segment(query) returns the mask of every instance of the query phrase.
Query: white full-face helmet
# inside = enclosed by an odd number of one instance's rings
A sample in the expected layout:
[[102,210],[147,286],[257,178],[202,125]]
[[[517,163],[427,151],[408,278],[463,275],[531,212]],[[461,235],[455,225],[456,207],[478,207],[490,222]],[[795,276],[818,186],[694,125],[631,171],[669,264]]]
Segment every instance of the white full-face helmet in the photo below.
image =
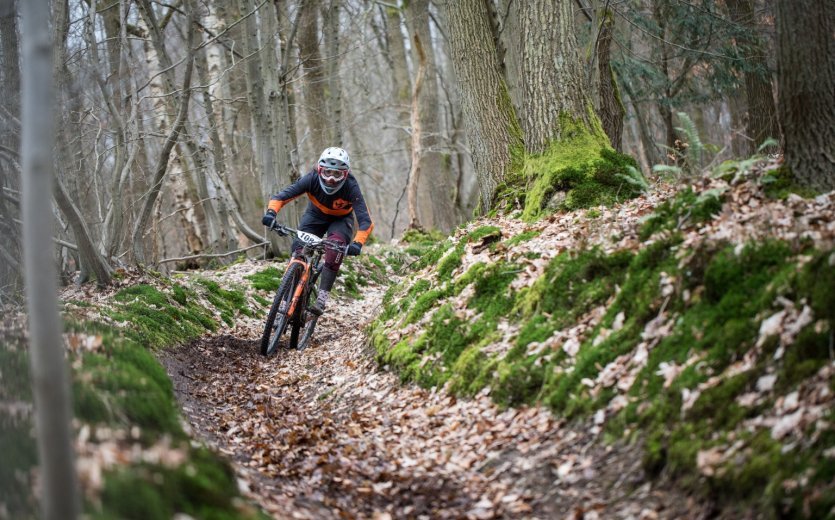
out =
[[347,179],[350,169],[350,161],[348,153],[343,148],[333,147],[329,147],[324,150],[320,156],[317,169],[319,181],[322,188],[327,194],[332,195],[341,188]]

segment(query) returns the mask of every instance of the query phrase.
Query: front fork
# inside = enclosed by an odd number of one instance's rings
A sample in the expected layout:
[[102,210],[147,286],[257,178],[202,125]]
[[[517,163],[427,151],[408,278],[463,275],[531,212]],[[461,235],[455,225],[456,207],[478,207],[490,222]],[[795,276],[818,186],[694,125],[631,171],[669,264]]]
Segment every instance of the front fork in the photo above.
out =
[[[307,302],[312,291],[316,291],[315,285],[321,272],[323,266],[319,258],[314,258],[310,265],[298,259],[294,259],[293,262],[297,262],[303,266],[303,271],[302,276],[297,286],[289,309],[287,315],[291,317],[293,316],[300,301]],[[310,277],[310,284],[307,283]],[[310,287],[309,291],[306,289]]]

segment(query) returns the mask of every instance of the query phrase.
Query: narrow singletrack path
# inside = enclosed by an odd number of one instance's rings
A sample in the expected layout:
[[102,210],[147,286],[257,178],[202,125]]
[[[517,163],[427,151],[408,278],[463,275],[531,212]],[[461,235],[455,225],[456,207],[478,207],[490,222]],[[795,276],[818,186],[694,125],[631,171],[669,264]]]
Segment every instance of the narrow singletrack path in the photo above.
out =
[[378,311],[383,289],[369,286],[361,300],[333,302],[320,322],[311,346],[303,352],[280,349],[277,355],[266,359],[259,355],[260,327],[237,328],[236,335],[207,338],[164,353],[163,358],[188,421],[196,436],[231,458],[244,493],[277,518],[700,518],[707,509],[668,489],[655,489],[643,478],[639,445],[606,447],[588,425],[563,426],[546,410],[535,408],[500,410],[485,393],[473,399],[455,399],[441,390],[429,391],[400,383],[398,377],[377,367],[362,330]]

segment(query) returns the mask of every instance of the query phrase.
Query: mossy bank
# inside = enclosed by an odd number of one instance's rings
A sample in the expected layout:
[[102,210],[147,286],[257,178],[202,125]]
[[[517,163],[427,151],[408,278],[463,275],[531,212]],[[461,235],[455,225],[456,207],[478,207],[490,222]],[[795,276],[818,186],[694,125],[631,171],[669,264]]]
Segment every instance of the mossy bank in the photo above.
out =
[[[736,192],[751,189],[743,185],[686,189],[638,220],[620,243],[605,237],[594,245],[581,241],[567,245],[557,239],[564,234],[542,223],[508,232],[487,221],[437,243],[417,267],[424,266],[386,294],[382,316],[370,326],[370,336],[380,362],[398,371],[403,379],[471,396],[488,386],[494,400],[503,405],[541,404],[568,420],[589,421],[609,441],[641,442],[645,448],[644,468],[649,475],[662,475],[717,502],[722,508],[754,510],[767,517],[825,517],[835,505],[835,430],[832,410],[835,375],[831,349],[835,319],[835,249],[792,234],[739,241],[723,235],[719,216],[725,202],[742,199]],[[551,243],[541,237],[547,233],[556,238]],[[587,211],[585,220],[598,218]]]
[[[209,334],[254,312],[244,287],[224,287],[204,278],[173,280],[147,275],[141,280],[125,280],[128,285],[102,300],[77,299],[64,301],[63,314],[72,378],[79,472],[85,493],[84,512],[88,518],[169,519],[181,513],[195,518],[229,519],[266,517],[240,497],[234,473],[228,463],[205,447],[190,440],[182,424],[171,382],[153,352]],[[2,510],[13,518],[37,518],[37,506],[31,491],[37,459],[33,427],[27,350],[20,320],[7,320],[0,338],[0,396],[6,402],[18,402],[17,410],[0,412],[0,448],[6,455],[0,469],[0,486],[3,490]]]

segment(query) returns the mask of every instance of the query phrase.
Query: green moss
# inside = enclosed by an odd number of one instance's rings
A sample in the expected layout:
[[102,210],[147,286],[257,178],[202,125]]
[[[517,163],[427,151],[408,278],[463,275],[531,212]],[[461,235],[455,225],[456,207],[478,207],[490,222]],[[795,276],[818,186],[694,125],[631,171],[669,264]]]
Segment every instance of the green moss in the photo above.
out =
[[263,291],[275,292],[278,288],[283,274],[279,269],[273,266],[270,266],[265,269],[253,274],[245,276],[245,278],[251,281],[253,288]]
[[794,194],[808,198],[816,196],[818,193],[800,184],[787,165],[783,165],[778,168],[766,172],[759,180],[767,196],[774,199],[786,199],[789,195]]
[[439,231],[434,229],[429,231],[413,229],[408,229],[401,238],[401,242],[408,244],[415,245],[431,246],[438,242],[443,241],[446,237]]
[[[116,302],[124,302],[103,313],[116,321],[128,324],[127,333],[137,342],[153,347],[161,347],[178,343],[197,337],[207,331],[215,331],[218,325],[211,317],[211,312],[198,303],[197,295],[190,289],[180,288],[175,290],[175,294],[170,297],[151,285],[137,285],[122,290],[113,296]],[[229,311],[231,304],[229,298],[242,306],[243,295],[217,288],[220,294],[209,292],[209,300],[222,311]],[[181,307],[176,298],[186,300],[186,305]]]
[[[400,337],[392,347],[384,320],[371,327],[371,338],[380,358],[407,379],[429,387],[446,384],[451,391],[470,395],[489,385],[492,398],[501,405],[544,404],[560,417],[579,418],[606,407],[618,392],[613,388],[588,388],[583,379],[595,380],[602,369],[620,356],[633,353],[640,342],[648,342],[648,357],[628,393],[631,403],[607,422],[607,437],[613,439],[628,431],[645,441],[645,469],[651,474],[665,473],[689,490],[725,504],[732,496],[740,497],[740,510],[750,508],[768,516],[784,507],[826,511],[820,504],[832,504],[822,495],[803,506],[802,493],[785,491],[783,480],[807,478],[822,490],[831,493],[835,468],[821,452],[835,440],[830,423],[821,422],[809,428],[822,428],[807,445],[786,450],[764,430],[744,431],[744,421],[768,413],[777,396],[788,394],[830,362],[829,351],[835,297],[829,287],[835,285],[835,255],[799,245],[770,240],[742,246],[709,243],[692,250],[683,250],[677,228],[711,219],[721,208],[721,192],[699,194],[686,189],[645,224],[656,240],[634,252],[606,253],[597,249],[562,253],[551,260],[538,280],[517,294],[508,288],[518,268],[510,262],[477,263],[453,280],[412,282],[386,295],[389,309],[409,309],[409,322],[429,316],[426,325],[412,337]],[[778,297],[811,307],[815,320],[801,330],[782,358],[773,356],[779,343],[777,336],[764,342],[753,366],[729,377],[728,368],[748,356],[758,339],[761,321],[783,308]],[[528,347],[574,325],[591,310],[606,307],[601,322],[586,334],[574,358],[559,349],[528,354]],[[724,450],[731,445],[742,446],[728,466],[709,479],[702,476],[696,462],[698,452],[714,447]],[[502,318],[521,325],[511,349],[497,358],[483,348],[503,338],[497,327]],[[755,390],[758,379],[767,373],[778,376],[774,390],[755,403],[741,406],[738,397]],[[703,390],[690,409],[682,412],[682,394],[719,375],[720,379]],[[654,340],[644,337],[648,323],[662,315],[670,330]],[[469,319],[450,302],[469,286],[474,294],[466,303]],[[666,382],[661,363],[685,367],[676,377]],[[443,267],[450,276],[455,268]]]
[[448,280],[452,272],[456,269],[461,266],[464,252],[464,248],[463,244],[459,244],[445,255],[441,258],[439,262],[436,259],[437,270],[437,278],[439,282],[442,282]]
[[661,231],[675,231],[685,227],[709,221],[721,211],[723,200],[723,192],[716,190],[709,190],[698,194],[688,187],[676,195],[673,199],[666,201],[659,206],[655,210],[641,227],[639,233],[640,239],[645,240],[655,233]]
[[521,243],[526,242],[540,235],[541,233],[540,231],[530,230],[531,231],[526,231],[512,237],[504,241],[504,245],[509,248],[510,248]]
[[629,169],[638,167],[633,159],[612,150],[605,135],[593,129],[589,130],[584,123],[575,121],[567,116],[561,116],[561,137],[553,142],[541,156],[526,156],[522,174],[527,191],[524,203],[523,219],[533,220],[541,215],[554,194],[559,191],[566,193],[565,200],[559,205],[559,209],[575,209],[613,203],[631,198],[640,192],[624,177],[629,175]]
[[234,494],[229,491],[236,488],[233,472],[226,463],[220,461],[204,448],[191,448],[188,463],[172,468],[159,465],[143,464],[128,470],[120,470],[107,474],[99,505],[91,507],[91,517],[95,519],[121,518],[128,519],[161,519],[172,518],[178,514],[185,514],[191,517],[220,520],[238,518],[265,518],[256,511],[236,502]]
[[37,447],[34,435],[34,421],[29,362],[22,331],[12,333],[4,328],[0,332],[0,402],[8,404],[19,403],[30,408],[14,412],[14,406],[0,408],[0,451],[3,455],[0,465],[0,495],[6,509],[5,513],[10,518],[36,518],[37,504],[31,491],[34,485],[34,474],[31,469],[37,464]]

